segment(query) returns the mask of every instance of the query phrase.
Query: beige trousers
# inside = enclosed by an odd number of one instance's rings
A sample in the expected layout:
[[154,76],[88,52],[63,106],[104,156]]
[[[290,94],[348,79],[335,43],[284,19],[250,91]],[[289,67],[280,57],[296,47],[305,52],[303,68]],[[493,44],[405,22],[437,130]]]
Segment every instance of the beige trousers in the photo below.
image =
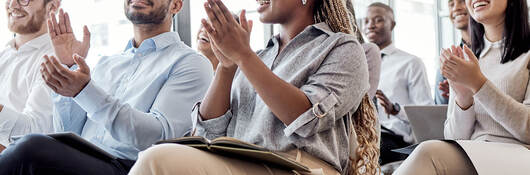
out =
[[421,143],[405,161],[401,165],[394,173],[394,175],[476,175],[477,173],[471,161],[463,150],[456,145],[443,141],[428,141]]
[[[287,175],[296,174],[296,172],[287,171],[269,166],[265,164],[254,163],[234,158],[227,157],[215,154],[190,147],[176,144],[163,144],[152,147],[147,150],[140,153],[138,160],[130,171],[129,175],[218,175]],[[335,169],[328,164],[304,152],[296,150],[288,153],[289,157],[302,163],[312,169],[311,175],[340,175]]]

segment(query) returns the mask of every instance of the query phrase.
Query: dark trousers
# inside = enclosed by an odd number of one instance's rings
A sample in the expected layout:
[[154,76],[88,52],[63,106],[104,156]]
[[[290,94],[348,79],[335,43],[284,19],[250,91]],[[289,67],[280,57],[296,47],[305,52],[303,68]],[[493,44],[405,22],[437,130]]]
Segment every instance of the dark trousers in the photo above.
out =
[[131,160],[105,160],[97,158],[79,151],[52,138],[44,135],[32,134],[19,139],[15,144],[9,146],[0,156],[0,175],[45,175],[49,174],[58,175],[126,175],[135,162]]
[[395,133],[385,132],[381,132],[381,137],[380,158],[380,164],[382,165],[393,162],[398,161],[404,160],[406,159],[408,155],[395,152],[391,151],[394,149],[397,149],[409,146],[410,144],[404,141],[402,136],[394,134]]

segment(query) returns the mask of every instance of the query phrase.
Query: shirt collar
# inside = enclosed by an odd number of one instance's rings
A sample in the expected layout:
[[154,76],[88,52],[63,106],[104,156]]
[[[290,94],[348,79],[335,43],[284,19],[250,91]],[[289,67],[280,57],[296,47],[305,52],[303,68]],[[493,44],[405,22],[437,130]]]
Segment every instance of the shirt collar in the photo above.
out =
[[[312,32],[317,31],[325,33],[329,35],[336,33],[334,32],[333,32],[329,26],[324,22],[320,22],[309,26],[307,27],[300,33],[297,35],[301,35],[303,34]],[[273,36],[268,42],[266,47],[270,47],[274,45],[279,43],[279,35],[275,35],[277,36]]]
[[129,41],[125,49],[125,51],[130,50],[128,49],[133,49],[134,52],[143,52],[151,49],[155,51],[168,47],[168,46],[177,42],[181,41],[181,40],[178,34],[174,32],[166,32],[145,40],[142,43],[138,48],[134,48],[134,39],[129,40]]
[[389,55],[393,54],[397,49],[394,44],[395,43],[392,43],[386,47],[385,48],[381,50],[381,53],[388,56]]
[[[30,50],[39,49],[43,47],[48,44],[50,44],[51,40],[49,34],[46,33],[38,37],[31,40],[19,47],[19,51],[26,50]],[[9,42],[8,42],[6,46],[14,49],[16,48],[15,45],[15,39],[13,39]]]
[[490,50],[495,49],[499,49],[503,47],[504,40],[500,40],[495,42],[492,42],[487,39],[485,35],[484,34],[483,40],[484,38],[484,48],[481,54],[480,53],[480,57],[482,57],[487,54]]

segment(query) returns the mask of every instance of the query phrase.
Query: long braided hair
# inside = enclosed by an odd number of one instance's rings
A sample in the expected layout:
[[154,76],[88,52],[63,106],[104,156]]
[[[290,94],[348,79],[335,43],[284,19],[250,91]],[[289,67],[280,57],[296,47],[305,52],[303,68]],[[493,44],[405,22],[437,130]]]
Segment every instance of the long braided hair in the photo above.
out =
[[[374,106],[367,94],[363,98],[360,105],[353,115],[352,117],[353,121],[354,129],[357,135],[358,146],[356,152],[357,160],[350,160],[351,164],[348,170],[348,175],[371,174],[376,174],[379,170],[379,165],[378,161],[379,155],[379,142],[378,134],[375,128],[377,123],[377,117]],[[357,27],[352,22],[351,15],[346,6],[346,0],[317,0],[315,8],[314,18],[316,23],[325,22],[330,27],[333,32],[340,32],[353,35],[355,31],[358,31]]]

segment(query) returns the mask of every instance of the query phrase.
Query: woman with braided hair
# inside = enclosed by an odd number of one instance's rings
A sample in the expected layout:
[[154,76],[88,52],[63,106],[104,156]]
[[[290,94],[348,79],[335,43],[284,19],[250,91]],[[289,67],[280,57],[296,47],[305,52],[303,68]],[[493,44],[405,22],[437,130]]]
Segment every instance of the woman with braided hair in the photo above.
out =
[[[252,22],[247,20],[244,11],[240,14],[240,24],[235,21],[226,7],[220,0],[209,0],[204,5],[209,18],[202,21],[211,41],[213,50],[220,62],[213,82],[202,103],[197,104],[192,114],[194,125],[192,135],[201,136],[211,139],[226,136],[261,146],[269,150],[282,153],[310,168],[313,174],[333,175],[338,174],[376,174],[378,170],[378,138],[376,130],[376,115],[367,93],[369,89],[367,64],[363,49],[353,34],[354,30],[344,0],[260,0],[258,10],[261,22],[279,24],[281,28],[280,34],[272,38],[263,50],[256,53],[251,50],[249,42]],[[151,148],[139,155],[139,160],[132,169],[131,174],[281,174],[297,173],[262,163],[251,162],[215,154],[186,146],[174,144],[163,144]]]

